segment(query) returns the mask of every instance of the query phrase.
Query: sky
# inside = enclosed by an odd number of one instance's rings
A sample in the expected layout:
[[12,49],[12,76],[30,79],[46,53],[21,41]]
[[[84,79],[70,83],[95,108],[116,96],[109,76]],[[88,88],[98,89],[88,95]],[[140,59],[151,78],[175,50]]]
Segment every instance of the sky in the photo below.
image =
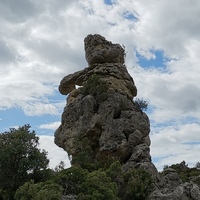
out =
[[134,80],[138,91],[138,98],[142,98],[149,102],[147,113],[151,123],[150,137],[151,141],[150,152],[153,162],[158,169],[162,170],[163,166],[182,162],[184,159],[189,166],[194,166],[200,159],[200,55],[200,0],[177,0],[173,1],[163,0],[70,0],[0,0],[0,133],[7,131],[11,128],[30,124],[40,138],[40,148],[45,149],[50,160],[50,168],[54,168],[61,160],[65,162],[66,168],[70,166],[67,153],[54,144],[54,133],[60,124],[62,112],[66,103],[67,96],[61,95],[58,91],[58,86],[62,78],[67,75],[87,67],[83,43],[84,38],[89,34],[100,34],[108,40],[125,46],[126,52],[126,67]]

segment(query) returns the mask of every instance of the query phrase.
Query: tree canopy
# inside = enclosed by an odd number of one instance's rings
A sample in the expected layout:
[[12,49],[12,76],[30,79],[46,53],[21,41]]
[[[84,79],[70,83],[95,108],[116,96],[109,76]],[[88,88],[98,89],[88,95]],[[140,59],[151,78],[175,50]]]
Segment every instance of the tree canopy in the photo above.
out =
[[4,199],[11,199],[18,187],[22,185],[31,179],[35,181],[41,181],[45,173],[42,173],[42,170],[46,170],[49,162],[47,158],[47,151],[38,149],[39,141],[39,137],[36,136],[35,131],[30,131],[30,126],[28,124],[18,128],[11,128],[10,130],[0,134],[0,192]]

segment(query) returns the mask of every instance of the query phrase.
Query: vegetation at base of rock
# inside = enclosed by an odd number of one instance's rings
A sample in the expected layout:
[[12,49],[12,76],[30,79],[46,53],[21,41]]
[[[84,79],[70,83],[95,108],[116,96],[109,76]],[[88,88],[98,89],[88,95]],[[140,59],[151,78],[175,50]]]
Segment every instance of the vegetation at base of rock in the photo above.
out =
[[94,74],[91,76],[90,76],[85,85],[81,88],[81,92],[84,96],[89,95],[89,94],[94,96],[97,100],[98,101],[103,101],[107,99],[107,94],[108,86],[106,82],[102,80],[100,75]]
[[78,195],[82,191],[81,186],[81,185],[84,181],[89,172],[88,171],[83,169],[79,167],[71,167],[67,169],[65,169],[57,173],[54,179],[55,183],[59,184],[63,189],[63,195],[72,194]]
[[77,136],[74,140],[74,146],[75,144],[78,148],[77,151],[78,151],[76,156],[74,156],[71,162],[72,165],[75,166],[82,167],[80,168],[86,169],[90,171],[94,170],[95,168],[95,167],[93,158],[95,149],[92,149],[92,146],[88,138],[87,137],[81,138]]
[[56,200],[61,199],[62,195],[62,192],[63,188],[59,185],[51,181],[42,182],[35,184],[32,180],[29,182],[27,182],[19,188],[16,192],[15,196],[15,200]]
[[136,199],[134,200],[144,199],[148,195],[152,188],[152,179],[150,174],[145,171],[141,169],[132,169],[124,172],[122,168],[122,164],[118,160],[120,158],[115,157],[108,153],[103,152],[96,154],[95,151],[99,150],[92,147],[98,148],[98,146],[93,145],[90,143],[95,141],[85,136],[84,138],[77,137],[74,142],[79,148],[79,152],[77,152],[77,156],[73,157],[72,162],[73,167],[62,171],[56,178],[57,182],[55,183],[62,183],[63,189],[64,187],[65,195],[70,194],[77,195],[79,200],[90,199],[92,200],[95,199],[101,200],[106,199],[123,199],[121,200]]
[[[0,199],[3,200],[59,200],[68,196],[71,196],[78,200],[102,200],[106,199],[117,200],[127,200],[132,199],[137,200],[146,199],[149,194],[153,189],[153,181],[150,174],[140,168],[124,169],[121,163],[107,154],[100,154],[93,160],[89,161],[87,156],[94,150],[85,145],[91,146],[87,137],[80,141],[79,143],[85,155],[84,159],[77,158],[78,164],[67,169],[64,169],[64,164],[62,161],[55,170],[46,169],[49,160],[46,157],[47,153],[38,149],[39,140],[34,131],[30,131],[30,125],[25,125],[16,129],[12,129],[8,132],[2,133],[0,136],[1,149],[0,154],[1,179],[0,186]],[[170,166],[166,166],[164,171],[170,168],[179,174],[180,177],[183,182],[193,182],[200,186],[200,176],[199,163],[193,168],[189,168],[184,161],[179,164],[174,164]],[[23,176],[18,177],[17,175],[23,172]],[[14,174],[14,166],[18,167]],[[31,156],[31,162],[29,162],[29,153]],[[16,163],[12,163],[13,160],[17,161],[18,165]],[[160,176],[164,176],[164,172],[162,172]],[[12,174],[8,177],[8,172]],[[3,172],[7,173],[4,176]],[[6,166],[7,169],[2,168]],[[2,160],[6,158],[8,160]]]
[[76,195],[78,200],[94,200],[94,199],[98,200],[111,199],[115,200],[120,199],[124,200],[135,199],[135,200],[144,199],[148,195],[152,188],[152,180],[150,175],[146,172],[144,170],[138,169],[129,170],[128,172],[123,172],[121,162],[115,161],[107,170],[101,169],[95,170],[91,172],[88,171],[79,167],[72,167],[61,171],[55,176],[54,181],[63,187],[63,195]]
[[127,171],[123,171],[122,166],[119,161],[115,161],[109,168],[106,172],[107,175],[117,184],[119,192],[118,195],[120,199],[125,200],[132,199],[136,200],[145,199],[153,188],[153,182],[150,174],[149,174],[144,170],[139,168],[137,169],[130,169]]
[[141,99],[137,98],[136,98],[134,102],[136,107],[139,111],[146,111],[148,107],[149,102],[145,101],[142,97]]
[[82,192],[78,195],[78,200],[106,200],[104,199],[116,200],[118,199],[117,195],[118,191],[116,183],[111,181],[111,178],[107,176],[105,172],[103,171],[97,170],[99,171],[94,171],[88,174],[86,177],[85,181],[81,184],[81,188]]

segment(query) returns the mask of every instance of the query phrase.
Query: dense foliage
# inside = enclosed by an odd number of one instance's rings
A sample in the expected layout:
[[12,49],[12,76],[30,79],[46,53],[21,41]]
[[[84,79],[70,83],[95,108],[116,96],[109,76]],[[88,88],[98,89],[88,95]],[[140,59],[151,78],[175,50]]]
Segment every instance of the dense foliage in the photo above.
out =
[[39,140],[34,131],[30,131],[30,125],[25,125],[16,129],[10,129],[11,131],[0,134],[0,141],[1,147],[0,156],[1,160],[0,165],[1,170],[0,173],[0,189],[1,195],[0,199],[9,200],[59,200],[63,197],[69,195],[75,196],[79,200],[103,200],[107,199],[114,200],[120,199],[124,200],[133,199],[142,199],[147,195],[151,188],[152,181],[150,175],[144,171],[135,169],[124,172],[119,161],[114,160],[108,155],[99,155],[95,160],[89,159],[89,154],[94,150],[90,145],[87,149],[88,140],[79,141],[83,153],[75,159],[73,166],[65,170],[62,161],[55,170],[46,169],[49,160],[46,158],[47,152],[38,149]]
[[119,199],[126,200],[132,199],[137,200],[144,199],[148,194],[152,188],[152,180],[149,174],[143,170],[136,169],[130,170],[126,172],[123,171],[122,166],[119,161],[115,161],[107,170],[100,168],[90,172],[86,169],[79,167],[72,167],[61,171],[55,176],[54,181],[57,184],[61,185],[63,189],[63,195],[69,195],[69,194],[77,196],[77,200],[103,200],[108,199],[115,200]]
[[25,125],[17,129],[11,128],[8,132],[0,133],[0,195],[5,199],[12,199],[17,188],[23,184],[33,178],[36,181],[40,181],[45,179],[48,172],[47,168],[49,161],[46,156],[47,152],[43,150],[43,151],[37,148],[39,143],[39,139],[36,135],[34,131],[30,131],[30,125]]

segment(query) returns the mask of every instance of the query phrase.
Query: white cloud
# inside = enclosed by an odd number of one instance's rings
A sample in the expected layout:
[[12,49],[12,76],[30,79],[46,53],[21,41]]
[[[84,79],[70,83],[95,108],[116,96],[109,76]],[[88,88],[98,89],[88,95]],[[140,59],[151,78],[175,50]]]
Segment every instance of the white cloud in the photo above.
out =
[[56,115],[57,113],[58,115],[57,110],[52,104],[36,103],[32,103],[34,104],[29,104],[23,105],[23,108],[22,108],[27,116],[37,116],[47,114]]
[[199,160],[198,151],[199,153],[200,147],[200,124],[194,123],[188,123],[188,124],[173,126],[169,126],[161,128],[163,129],[154,130],[152,131],[151,138],[152,143],[151,148],[151,154],[154,158],[155,159],[159,159],[156,164],[157,166],[160,170],[162,169],[164,165],[168,165],[181,162],[181,161],[185,160],[190,166],[194,166]]
[[67,168],[71,166],[70,162],[69,161],[67,152],[60,148],[56,145],[55,146],[54,140],[54,136],[40,135],[39,138],[40,138],[39,142],[40,142],[39,148],[42,149],[46,150],[48,153],[48,155],[47,156],[50,161],[49,166],[49,168],[53,169],[61,162],[59,161],[64,161],[65,165],[65,168]]
[[135,3],[135,8],[139,16],[139,20],[136,26],[137,36],[142,36],[137,38],[138,45],[148,49],[154,47],[158,49],[162,49],[168,54],[172,56],[174,55],[176,56],[185,53],[186,48],[188,43],[191,39],[199,40],[199,33],[198,35],[200,25],[198,19],[200,15],[199,10],[200,4],[197,0],[192,3],[186,0],[180,0],[170,3],[166,0],[161,1],[157,2],[153,0],[147,2],[143,0],[141,1],[137,0]]
[[55,122],[44,124],[39,125],[39,128],[42,129],[46,129],[55,130],[60,126],[61,122],[59,121],[57,122]]
[[149,101],[151,106],[153,106],[156,108],[151,116],[151,118],[157,121],[162,121],[162,122],[176,118],[178,121],[180,118],[191,117],[200,117],[199,113],[200,109],[200,104],[199,100],[200,96],[200,74],[196,71],[191,69],[191,72],[183,71],[175,72],[169,73],[171,74],[155,71],[151,71],[147,72],[143,71],[135,74],[132,72],[135,81],[138,88],[138,95],[143,97]]

